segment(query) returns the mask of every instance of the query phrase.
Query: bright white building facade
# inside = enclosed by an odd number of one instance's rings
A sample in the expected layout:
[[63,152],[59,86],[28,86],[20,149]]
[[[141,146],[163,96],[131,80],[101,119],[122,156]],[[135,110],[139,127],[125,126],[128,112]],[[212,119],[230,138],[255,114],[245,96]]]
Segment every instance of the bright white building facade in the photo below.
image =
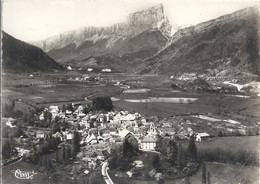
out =
[[148,136],[144,137],[144,138],[141,142],[141,148],[144,150],[155,150],[156,144],[156,139],[150,136]]

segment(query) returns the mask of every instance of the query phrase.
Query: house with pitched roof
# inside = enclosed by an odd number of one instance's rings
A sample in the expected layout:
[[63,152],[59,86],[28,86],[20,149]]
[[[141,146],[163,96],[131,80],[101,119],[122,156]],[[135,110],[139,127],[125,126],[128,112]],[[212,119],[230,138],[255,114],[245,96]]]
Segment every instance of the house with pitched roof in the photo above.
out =
[[156,139],[154,137],[150,136],[146,136],[142,141],[141,139],[141,148],[144,150],[155,150],[156,143]]

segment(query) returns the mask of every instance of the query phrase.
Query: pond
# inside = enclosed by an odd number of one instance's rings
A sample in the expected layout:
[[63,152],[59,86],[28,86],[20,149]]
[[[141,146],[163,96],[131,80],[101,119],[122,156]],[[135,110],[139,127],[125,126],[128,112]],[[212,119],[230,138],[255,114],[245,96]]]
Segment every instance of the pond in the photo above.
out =
[[202,115],[195,115],[197,116],[192,116],[194,117],[205,120],[208,120],[214,122],[218,122],[223,121],[233,124],[239,124],[237,125],[242,124],[240,122],[230,119],[225,120],[224,118],[224,120],[222,119],[215,118]]
[[128,90],[124,90],[123,93],[146,93],[152,90],[148,89],[130,89]]
[[146,99],[123,99],[128,102],[139,103],[157,102],[172,103],[190,103],[195,101],[199,98],[179,98],[173,97],[175,98],[169,97],[150,97]]

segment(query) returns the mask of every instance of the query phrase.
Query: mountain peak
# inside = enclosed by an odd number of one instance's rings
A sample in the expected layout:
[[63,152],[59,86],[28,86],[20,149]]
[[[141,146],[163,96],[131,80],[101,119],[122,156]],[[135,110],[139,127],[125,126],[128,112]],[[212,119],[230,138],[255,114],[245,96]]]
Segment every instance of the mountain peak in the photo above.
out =
[[152,25],[156,26],[158,22],[159,22],[166,19],[165,17],[164,10],[162,4],[161,4],[154,6],[148,9],[137,12],[136,12],[129,14],[128,18],[127,18],[129,26],[130,25],[137,26],[148,25]]
[[159,4],[148,9],[137,12],[131,13],[127,18],[127,24],[131,27],[138,27],[138,28],[143,30],[151,28],[156,28],[160,29],[163,34],[168,37],[170,36],[171,28],[171,26],[164,12],[164,8],[162,4]]
[[87,40],[96,42],[98,40],[106,39],[114,37],[114,41],[108,44],[110,48],[110,46],[114,44],[117,39],[121,39],[122,37],[126,37],[130,35],[137,35],[146,30],[151,29],[159,29],[162,34],[167,38],[169,38],[171,34],[171,26],[167,18],[164,13],[164,9],[162,4],[159,4],[148,9],[133,13],[128,16],[126,23],[118,23],[108,27],[87,27],[62,33],[58,35],[50,37],[46,39],[41,41],[33,42],[32,44],[37,46],[41,48],[45,51],[48,52],[53,49],[58,49],[63,48],[71,44],[76,44],[76,49],[80,45]]

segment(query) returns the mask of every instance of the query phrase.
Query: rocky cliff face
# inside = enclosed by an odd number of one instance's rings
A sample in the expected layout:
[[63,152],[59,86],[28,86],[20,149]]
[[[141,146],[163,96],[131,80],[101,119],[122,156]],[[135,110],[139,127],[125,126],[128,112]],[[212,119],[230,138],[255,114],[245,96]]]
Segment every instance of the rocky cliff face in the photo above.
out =
[[130,14],[127,19],[127,23],[118,23],[113,25],[109,27],[86,27],[71,31],[66,32],[46,39],[44,40],[32,43],[33,44],[41,48],[45,51],[48,52],[54,49],[60,49],[65,47],[71,44],[75,44],[75,49],[81,45],[86,41],[91,41],[94,43],[101,40],[107,40],[106,47],[112,47],[115,42],[120,39],[124,39],[127,37],[137,35],[146,30],[151,29],[156,29],[160,30],[165,37],[170,37],[171,26],[169,22],[164,13],[163,5],[158,5],[146,10]]
[[176,32],[173,36],[170,44],[165,48],[154,56],[146,60],[147,68],[142,71],[144,73],[168,73],[173,75],[185,73],[202,73],[214,76],[223,75],[239,75],[243,76],[245,74],[259,74],[260,69],[259,66],[259,14],[257,8],[248,8],[228,15],[223,16],[216,19],[183,29]]
[[32,43],[47,52],[49,56],[50,56],[60,63],[67,65],[71,65],[82,68],[93,67],[90,63],[93,63],[93,58],[96,62],[94,67],[100,68],[107,67],[119,71],[125,70],[125,68],[132,68],[144,59],[153,55],[163,48],[169,40],[170,37],[171,27],[167,18],[164,13],[163,5],[158,5],[142,11],[133,13],[128,16],[126,23],[120,23],[107,27],[87,27],[76,30],[63,33],[38,42]]
[[152,7],[152,8],[138,12],[130,14],[127,19],[127,24],[130,29],[138,29],[141,31],[143,31],[150,28],[157,28],[163,32],[164,36],[169,37],[170,37],[171,30],[171,26],[164,12],[164,9],[162,5],[160,3],[160,5]]
[[163,5],[158,5],[142,11],[130,14],[125,23],[121,23],[115,24],[109,27],[88,27],[64,33],[36,43],[34,43],[49,52],[47,54],[60,63],[82,68],[90,67],[103,68],[110,68],[114,71],[126,72],[131,72],[171,74],[172,75],[184,73],[200,73],[212,75],[240,75],[241,73],[250,73],[259,74],[259,17],[257,8],[249,8],[205,22],[192,26],[177,30],[174,35],[170,36],[171,27],[167,18],[164,13]]

